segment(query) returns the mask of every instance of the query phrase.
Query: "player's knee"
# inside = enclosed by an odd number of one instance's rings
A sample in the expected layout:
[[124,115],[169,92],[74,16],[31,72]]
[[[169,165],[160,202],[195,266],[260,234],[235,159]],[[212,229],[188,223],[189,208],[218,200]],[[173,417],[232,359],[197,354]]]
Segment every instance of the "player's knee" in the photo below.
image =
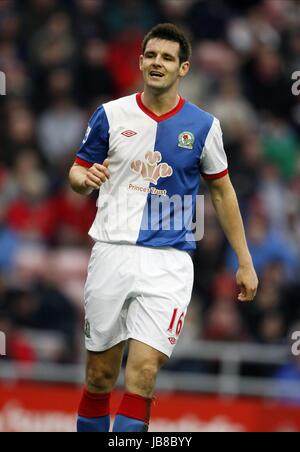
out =
[[144,364],[140,366],[133,368],[127,370],[125,378],[126,389],[130,392],[137,393],[143,396],[148,397],[152,397],[155,385],[157,374],[159,369],[157,365],[151,364]]
[[86,382],[87,390],[92,393],[106,393],[111,392],[114,388],[118,375],[111,369],[107,367],[99,368],[91,367],[87,369],[87,375]]

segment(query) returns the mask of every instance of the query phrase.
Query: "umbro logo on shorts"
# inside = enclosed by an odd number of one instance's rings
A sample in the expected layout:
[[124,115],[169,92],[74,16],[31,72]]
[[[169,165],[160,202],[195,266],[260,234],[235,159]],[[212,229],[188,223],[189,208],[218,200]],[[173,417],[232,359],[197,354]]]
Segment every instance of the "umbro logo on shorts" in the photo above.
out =
[[127,130],[121,133],[124,136],[129,138],[134,136],[137,135],[137,132],[135,132],[131,130]]
[[168,339],[171,344],[171,345],[175,345],[177,341],[178,340],[174,337],[169,337]]

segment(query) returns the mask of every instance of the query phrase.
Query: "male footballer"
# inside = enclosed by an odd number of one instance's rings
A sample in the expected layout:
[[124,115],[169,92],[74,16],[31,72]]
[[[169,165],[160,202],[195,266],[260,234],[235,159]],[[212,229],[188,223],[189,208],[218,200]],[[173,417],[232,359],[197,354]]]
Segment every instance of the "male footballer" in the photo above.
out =
[[95,242],[90,261],[85,289],[85,334],[87,354],[86,382],[78,412],[78,432],[108,432],[110,428],[110,397],[119,376],[124,347],[128,341],[128,355],[125,372],[125,391],[112,428],[114,432],[142,432],[148,430],[156,378],[160,369],[171,356],[183,326],[193,287],[193,264],[189,253],[197,247],[190,230],[191,221],[177,221],[194,218],[201,176],[206,180],[220,224],[238,258],[239,266],[236,279],[240,290],[238,297],[239,302],[252,301],[256,294],[258,282],[246,241],[244,228],[235,192],[230,180],[219,120],[181,97],[179,93],[180,80],[187,75],[190,67],[191,45],[183,32],[172,24],[158,24],[144,38],[139,64],[144,80],[144,92],[111,101],[99,107],[90,120],[85,137],[70,172],[70,184],[77,193],[88,195],[95,190],[99,191],[98,212],[89,234]]

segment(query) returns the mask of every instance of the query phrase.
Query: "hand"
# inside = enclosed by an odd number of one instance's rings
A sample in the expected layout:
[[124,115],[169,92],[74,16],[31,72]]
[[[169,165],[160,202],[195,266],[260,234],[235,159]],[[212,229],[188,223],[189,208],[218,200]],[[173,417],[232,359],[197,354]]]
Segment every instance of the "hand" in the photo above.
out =
[[99,164],[95,164],[90,168],[88,169],[84,183],[85,187],[94,189],[99,190],[102,185],[109,179],[110,179],[110,173],[108,169],[110,162],[106,159],[103,163],[103,165]]
[[246,302],[253,301],[256,295],[258,286],[258,280],[253,264],[245,267],[240,267],[237,273],[236,277],[237,283],[241,291],[238,296],[238,300],[242,302]]

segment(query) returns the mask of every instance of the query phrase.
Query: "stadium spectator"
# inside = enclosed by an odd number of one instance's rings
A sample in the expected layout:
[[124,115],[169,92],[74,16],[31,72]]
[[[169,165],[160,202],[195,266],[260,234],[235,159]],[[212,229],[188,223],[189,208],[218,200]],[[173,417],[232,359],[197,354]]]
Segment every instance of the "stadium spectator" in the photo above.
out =
[[[193,66],[188,78],[182,83],[182,94],[204,109],[212,111],[221,120],[231,176],[238,193],[242,211],[248,226],[249,245],[261,280],[256,305],[238,308],[232,304],[235,297],[231,275],[236,265],[217,224],[211,206],[206,202],[205,235],[194,256],[196,278],[193,301],[198,323],[193,322],[193,332],[188,339],[203,338],[272,343],[283,343],[291,326],[300,317],[299,298],[300,254],[300,96],[292,96],[292,73],[300,69],[300,7],[298,1],[246,0],[239,3],[233,0],[131,0],[110,2],[106,0],[0,0],[0,70],[6,73],[7,95],[0,98],[0,271],[3,276],[0,285],[0,298],[13,287],[22,292],[25,286],[29,292],[15,299],[16,307],[13,317],[1,311],[2,329],[13,331],[20,339],[11,348],[11,358],[35,360],[42,359],[70,362],[78,360],[76,345],[76,330],[81,328],[82,318],[80,285],[90,244],[85,237],[94,214],[93,200],[78,198],[66,188],[67,171],[83,137],[87,117],[103,102],[141,88],[138,66],[140,36],[158,21],[170,20],[186,28],[193,41]],[[22,333],[23,326],[44,328],[49,333],[57,316],[65,320],[55,331],[63,337],[61,344],[51,339],[53,347],[47,356],[40,350],[31,350],[30,338]],[[52,281],[44,281],[46,272]]]

